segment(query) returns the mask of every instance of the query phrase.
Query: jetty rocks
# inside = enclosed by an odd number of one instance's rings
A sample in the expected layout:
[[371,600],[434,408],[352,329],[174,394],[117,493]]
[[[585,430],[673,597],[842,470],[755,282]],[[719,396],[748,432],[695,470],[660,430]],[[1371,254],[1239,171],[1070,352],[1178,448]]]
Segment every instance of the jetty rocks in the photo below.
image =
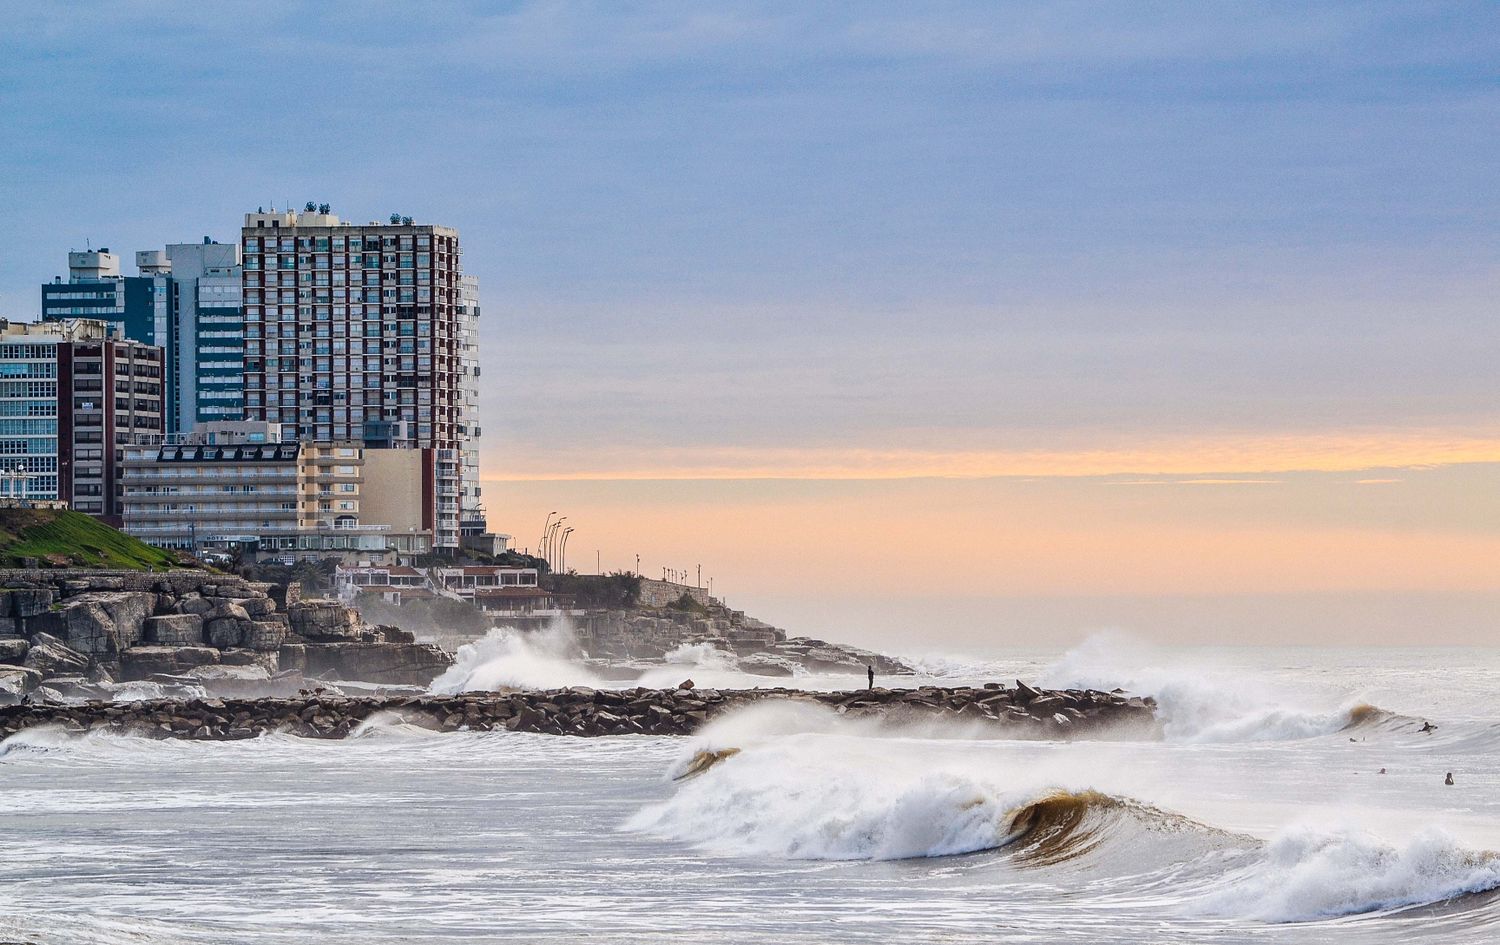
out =
[[893,724],[962,723],[1006,737],[1062,738],[1111,734],[1134,736],[1158,731],[1153,700],[1117,692],[1037,690],[1018,682],[1012,689],[992,683],[980,688],[873,689],[850,692],[810,692],[784,689],[720,690],[693,688],[690,679],[679,688],[607,690],[588,687],[436,696],[338,697],[314,692],[293,698],[160,700],[62,705],[23,704],[0,707],[0,738],[35,725],[53,724],[75,732],[107,730],[164,738],[231,740],[278,732],[314,738],[343,738],[355,733],[367,720],[399,722],[439,731],[513,731],[586,737],[623,734],[688,735],[724,711],[762,701],[779,700],[821,705],[847,717],[879,719]]
[[284,586],[250,582],[234,576],[201,571],[142,572],[71,569],[42,570],[0,569],[0,704],[31,700],[106,699],[135,683],[134,695],[144,694],[139,684],[155,684],[164,694],[193,692],[193,687],[211,681],[216,691],[295,694],[310,677],[424,686],[450,665],[450,657],[437,646],[416,643],[410,634],[397,628],[367,625],[354,610],[337,601],[300,599],[300,584]]

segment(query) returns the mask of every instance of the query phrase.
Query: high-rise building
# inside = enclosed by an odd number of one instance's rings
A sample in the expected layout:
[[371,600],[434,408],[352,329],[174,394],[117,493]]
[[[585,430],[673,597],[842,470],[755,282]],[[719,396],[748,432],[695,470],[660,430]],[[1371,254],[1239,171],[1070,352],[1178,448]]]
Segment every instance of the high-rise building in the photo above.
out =
[[205,237],[201,243],[171,244],[164,249],[136,252],[137,276],[122,276],[118,258],[107,249],[69,252],[69,278],[65,284],[60,277],[42,286],[42,315],[44,322],[76,318],[98,319],[119,327],[125,338],[163,348],[167,432],[187,432],[200,422],[242,418],[242,319],[240,305],[239,244],[219,244]]
[[170,314],[174,306],[174,289],[164,254],[150,251],[136,254],[139,276],[123,276],[120,271],[119,258],[106,247],[98,250],[68,252],[69,281],[63,282],[60,276],[42,286],[42,321],[48,322],[82,318],[102,321],[119,328],[125,338],[170,349]]
[[123,338],[119,324],[72,318],[37,324],[0,323],[0,493],[67,500],[73,508],[117,525],[121,522],[119,469],[125,445],[138,437],[162,434],[162,349]]
[[478,321],[480,314],[478,282],[477,277],[461,274],[459,283],[460,375],[462,403],[459,422],[464,444],[460,449],[461,482],[460,532],[462,537],[475,537],[488,532],[487,518],[478,471],[477,441],[482,433],[478,423],[478,380],[482,369],[478,359]]
[[457,550],[464,522],[480,513],[471,449],[478,431],[473,414],[477,352],[474,330],[478,315],[477,282],[463,283],[458,232],[393,216],[390,223],[349,224],[324,211],[246,213],[242,235],[246,419],[279,422],[285,437],[311,441],[359,441],[368,449],[431,449],[432,461],[423,465],[423,528],[432,530],[435,549]]
[[240,420],[243,415],[243,316],[241,304],[242,279],[238,243],[224,244],[205,239],[201,243],[169,244],[165,251],[175,289],[171,350],[175,400],[171,432],[189,432],[202,423]]

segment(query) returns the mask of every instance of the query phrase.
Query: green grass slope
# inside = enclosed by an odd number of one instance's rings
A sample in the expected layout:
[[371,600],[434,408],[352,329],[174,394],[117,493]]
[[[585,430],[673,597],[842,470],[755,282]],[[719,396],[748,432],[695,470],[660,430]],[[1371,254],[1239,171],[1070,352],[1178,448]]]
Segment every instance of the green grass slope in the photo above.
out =
[[148,568],[163,570],[180,566],[174,553],[144,543],[82,513],[56,509],[0,509],[0,567],[23,568],[26,558],[35,558],[44,567],[91,567],[105,569],[144,570]]

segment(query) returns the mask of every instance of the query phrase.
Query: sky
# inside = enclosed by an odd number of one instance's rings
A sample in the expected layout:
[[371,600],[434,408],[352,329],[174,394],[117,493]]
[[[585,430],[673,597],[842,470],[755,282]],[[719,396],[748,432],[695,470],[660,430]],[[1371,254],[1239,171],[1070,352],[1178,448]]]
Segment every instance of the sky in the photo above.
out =
[[43,2],[15,0],[0,9],[0,188],[12,219],[0,232],[0,316],[29,319],[68,249],[106,245],[122,253],[202,238],[233,239],[244,210],[317,201],[359,222],[399,213],[456,227],[483,295],[483,472],[491,525],[533,548],[548,511],[570,515],[574,568],[703,569],[730,603],[795,631],[911,651],[1064,644],[1106,627],[1177,642],[1500,643],[1500,227],[1500,8],[1490,3],[741,3]]

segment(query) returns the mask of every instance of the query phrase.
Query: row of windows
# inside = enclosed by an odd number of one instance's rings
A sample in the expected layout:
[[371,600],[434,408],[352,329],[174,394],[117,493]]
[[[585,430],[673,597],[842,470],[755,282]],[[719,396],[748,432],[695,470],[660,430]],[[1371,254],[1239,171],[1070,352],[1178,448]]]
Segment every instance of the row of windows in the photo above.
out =
[[29,437],[0,439],[0,455],[56,454],[57,450],[57,440],[55,435],[48,437]]
[[0,461],[0,478],[16,475],[18,470],[23,470],[27,474],[55,474],[58,470],[58,458],[54,452],[50,455],[38,451],[30,453],[3,449],[6,444],[14,441],[0,441],[0,452],[7,456],[16,458]]
[[56,398],[58,391],[57,381],[20,381],[0,380],[0,398]]
[[0,419],[0,435],[19,436],[50,435],[55,436],[57,432],[57,420],[54,418],[40,419]]
[[46,361],[22,361],[0,362],[0,378],[57,378],[57,363],[54,359]]
[[363,321],[352,319],[346,322],[340,318],[330,319],[325,309],[319,315],[311,317],[296,326],[287,326],[285,332],[274,320],[265,324],[253,323],[245,329],[245,337],[250,339],[261,338],[264,331],[265,337],[346,337],[344,336],[374,338],[386,336],[399,337],[428,337],[432,335],[434,326],[431,322],[408,319],[379,321],[374,319]]
[[[338,251],[343,250],[359,251],[368,248],[428,249],[432,246],[431,234],[380,235],[343,235],[293,236],[275,237],[244,236],[244,253],[257,253],[262,250],[271,251],[279,248],[281,252],[294,252],[298,250]],[[440,239],[439,246],[447,245],[448,240]]]
[[[352,253],[284,254],[279,256],[274,253],[264,255],[249,253],[244,257],[243,268],[247,271],[329,270],[358,269],[377,270],[382,269],[432,269],[432,255],[427,252],[378,252]],[[439,254],[439,263],[448,262],[446,254]]]
[[55,360],[57,355],[57,348],[55,344],[9,344],[0,344],[0,359],[23,360]]
[[57,400],[0,400],[0,417],[55,417],[57,413]]

